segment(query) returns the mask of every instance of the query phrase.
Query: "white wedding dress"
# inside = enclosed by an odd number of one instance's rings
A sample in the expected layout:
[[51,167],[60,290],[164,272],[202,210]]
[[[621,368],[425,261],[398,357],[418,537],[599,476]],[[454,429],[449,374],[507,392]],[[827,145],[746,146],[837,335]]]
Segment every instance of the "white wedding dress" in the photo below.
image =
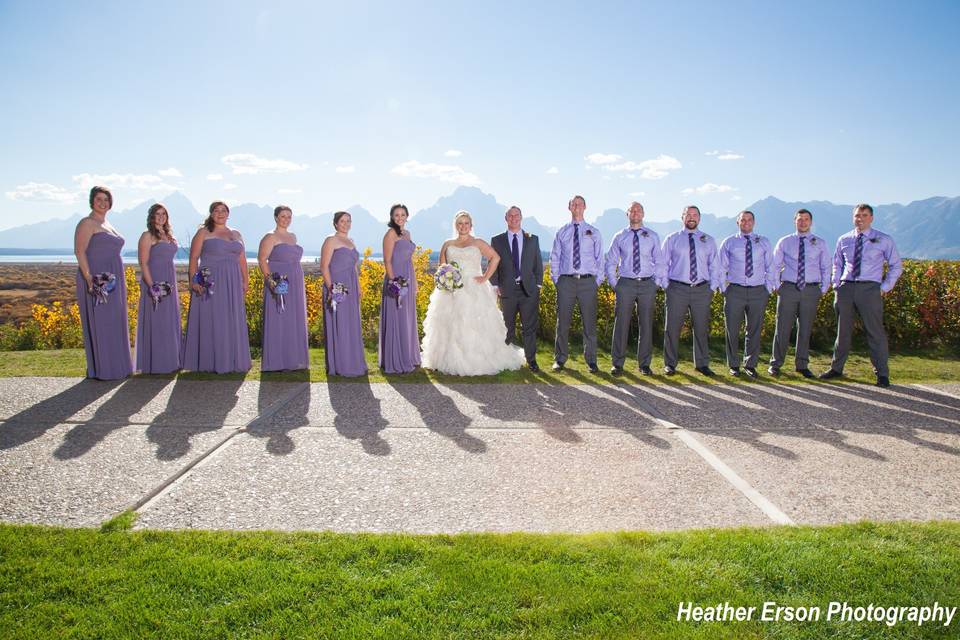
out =
[[463,278],[463,287],[452,292],[435,289],[431,295],[424,323],[424,335],[421,358],[423,367],[454,375],[492,375],[504,370],[515,370],[520,368],[525,359],[522,349],[505,344],[506,330],[494,288],[488,282],[476,283],[473,278],[482,274],[480,250],[475,246],[459,247],[448,245],[446,252],[447,263],[458,262]]

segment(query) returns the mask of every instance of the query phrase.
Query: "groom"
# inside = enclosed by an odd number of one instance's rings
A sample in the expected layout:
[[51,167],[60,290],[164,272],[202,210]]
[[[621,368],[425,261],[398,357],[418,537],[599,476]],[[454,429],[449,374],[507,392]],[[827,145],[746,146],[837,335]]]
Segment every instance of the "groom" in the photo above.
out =
[[537,236],[524,232],[521,227],[522,213],[518,207],[510,206],[505,215],[508,231],[492,238],[491,245],[500,258],[497,269],[490,278],[491,284],[497,287],[506,328],[506,341],[508,345],[515,334],[516,316],[519,310],[525,355],[530,371],[540,372],[536,359],[536,338],[539,325],[539,294],[543,279],[543,264]]

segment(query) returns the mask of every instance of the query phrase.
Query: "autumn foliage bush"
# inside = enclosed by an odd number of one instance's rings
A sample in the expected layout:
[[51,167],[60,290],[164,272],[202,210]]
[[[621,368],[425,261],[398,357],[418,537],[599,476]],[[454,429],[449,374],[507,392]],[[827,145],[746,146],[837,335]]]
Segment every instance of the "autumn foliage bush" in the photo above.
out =
[[[886,326],[892,348],[944,347],[960,350],[960,261],[909,260],[904,262],[904,272],[893,291],[884,296]],[[52,349],[82,347],[82,334],[76,302],[57,302],[32,305],[30,318],[18,325],[0,325],[0,350]],[[364,341],[370,348],[377,345],[384,270],[383,264],[373,258],[369,248],[364,252],[360,265],[359,278]],[[309,341],[312,347],[323,347],[323,284],[320,275],[308,275],[305,279]],[[250,286],[245,299],[251,347],[260,347],[262,340],[262,312],[263,278],[254,264],[250,267]],[[413,258],[418,285],[417,310],[421,330],[429,299],[434,287],[430,262],[431,250],[418,249]],[[832,292],[820,299],[812,341],[815,348],[828,349],[835,338],[835,319]],[[612,288],[605,282],[598,290],[598,341],[602,348],[609,349],[613,328],[615,296]],[[556,322],[556,289],[547,270],[541,292],[540,313],[540,339],[552,343]],[[135,270],[128,266],[125,273],[128,290],[128,310],[131,345],[134,339],[140,290]],[[723,337],[722,295],[716,294],[712,303],[711,336]],[[661,340],[664,317],[664,292],[658,290],[654,322],[655,344]],[[763,328],[765,347],[773,337],[776,295],[769,300]],[[190,294],[182,283],[180,292],[182,320],[185,326]],[[577,338],[581,330],[579,311],[575,311],[570,337]],[[688,324],[683,334],[690,335]],[[637,331],[634,320],[633,335]]]

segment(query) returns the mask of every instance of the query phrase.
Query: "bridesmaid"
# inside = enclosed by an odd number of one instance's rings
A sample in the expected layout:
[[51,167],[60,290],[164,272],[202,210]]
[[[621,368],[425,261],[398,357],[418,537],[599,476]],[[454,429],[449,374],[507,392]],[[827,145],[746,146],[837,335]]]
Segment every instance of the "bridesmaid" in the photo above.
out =
[[[77,224],[75,232],[75,253],[77,260],[76,290],[87,363],[87,377],[105,380],[125,379],[133,370],[130,350],[126,284],[122,259],[120,253],[125,240],[105,219],[113,204],[111,191],[101,186],[93,186],[89,196],[91,213]],[[101,273],[109,273],[115,276],[115,288],[107,294],[106,301],[99,304],[93,292],[94,276]]]
[[[334,216],[335,233],[325,239],[321,251],[321,268],[323,276],[325,299],[324,309],[326,368],[328,375],[361,376],[367,373],[361,327],[358,270],[359,255],[352,240],[348,236],[352,221],[349,212],[339,211]],[[344,299],[337,304],[335,312],[331,305],[332,286],[338,283],[342,284],[348,289]]]
[[[390,213],[389,229],[383,239],[383,252],[385,272],[380,315],[379,366],[386,373],[409,373],[420,365],[420,353],[416,307],[417,285],[412,259],[415,247],[409,231],[404,228],[409,216],[406,206],[402,204],[393,204]],[[407,295],[399,301],[388,294],[389,281],[396,277],[404,277],[408,282]]]
[[[170,373],[181,369],[181,348],[182,336],[179,301],[174,260],[178,247],[176,240],[171,233],[168,211],[163,203],[156,203],[148,209],[147,230],[141,235],[138,245],[138,255],[141,272],[141,286],[136,339],[136,369],[143,373],[156,374]],[[151,287],[160,281],[170,285],[170,292],[155,306],[150,295]]]
[[[192,292],[183,349],[182,365],[184,369],[220,373],[249,371],[251,362],[245,304],[245,294],[249,284],[244,245],[240,233],[227,227],[229,208],[223,201],[214,201],[209,208],[209,216],[193,237],[189,260],[189,279]],[[206,292],[202,286],[194,281],[194,277],[204,267],[208,268],[213,282],[212,292]]]
[[[277,206],[274,211],[276,228],[264,236],[260,243],[258,255],[258,265],[264,277],[263,306],[263,342],[261,371],[301,370],[309,368],[309,361],[304,282],[304,276],[301,264],[303,249],[297,243],[296,236],[288,231],[292,218],[292,210],[286,206]],[[284,310],[280,312],[277,299],[272,290],[270,275],[275,272],[287,276],[288,292],[284,296]]]

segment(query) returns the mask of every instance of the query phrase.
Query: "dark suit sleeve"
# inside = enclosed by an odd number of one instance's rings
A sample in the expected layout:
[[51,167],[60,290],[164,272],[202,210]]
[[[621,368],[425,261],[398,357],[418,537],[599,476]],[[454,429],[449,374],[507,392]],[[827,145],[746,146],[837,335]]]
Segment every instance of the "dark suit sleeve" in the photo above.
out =
[[537,287],[542,286],[544,273],[543,262],[539,244],[539,240],[537,236],[533,235],[532,234],[531,239],[533,243],[535,251],[534,258],[534,274]]
[[499,236],[494,236],[491,240],[491,247],[497,252],[500,257],[500,261],[496,269],[490,278],[490,283],[494,286],[499,286],[500,280],[500,272],[503,267],[503,255],[499,249],[497,239],[498,241]]

